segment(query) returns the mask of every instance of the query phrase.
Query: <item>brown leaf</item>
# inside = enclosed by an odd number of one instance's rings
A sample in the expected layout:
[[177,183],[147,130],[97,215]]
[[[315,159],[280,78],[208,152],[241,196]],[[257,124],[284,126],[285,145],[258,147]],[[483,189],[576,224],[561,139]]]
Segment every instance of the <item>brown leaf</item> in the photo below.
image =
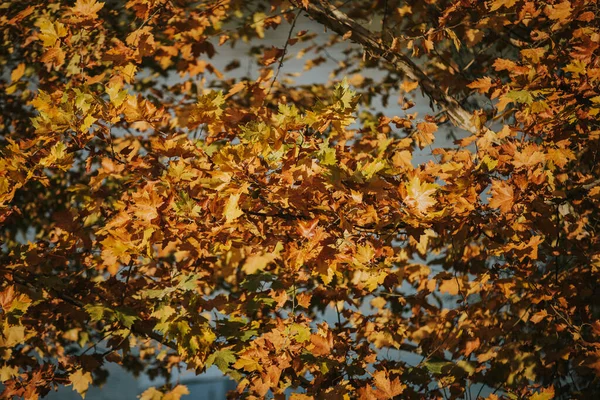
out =
[[265,65],[263,66],[268,66],[278,61],[282,56],[284,52],[284,50],[273,46],[269,49],[265,50],[265,51],[261,60],[261,64]]

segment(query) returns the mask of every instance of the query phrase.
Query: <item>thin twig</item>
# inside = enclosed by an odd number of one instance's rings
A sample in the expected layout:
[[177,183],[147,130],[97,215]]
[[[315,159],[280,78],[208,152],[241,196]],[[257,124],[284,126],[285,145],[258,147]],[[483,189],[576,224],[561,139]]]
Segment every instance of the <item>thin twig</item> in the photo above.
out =
[[298,9],[288,33],[287,39],[284,46],[282,55],[281,55],[276,72],[273,78],[270,86],[265,97],[265,99],[268,97],[277,79],[283,64],[287,51],[291,37],[295,27],[296,22],[302,10]]

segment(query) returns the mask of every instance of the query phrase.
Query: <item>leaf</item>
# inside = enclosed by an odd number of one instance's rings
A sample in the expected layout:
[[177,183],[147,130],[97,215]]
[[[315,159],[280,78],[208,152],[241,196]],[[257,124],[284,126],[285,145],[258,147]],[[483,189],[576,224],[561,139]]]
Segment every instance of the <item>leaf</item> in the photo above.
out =
[[377,388],[376,394],[379,399],[392,399],[399,395],[403,392],[406,387],[406,385],[401,384],[400,380],[397,376],[392,382],[389,378],[387,371],[377,371],[373,373],[373,379],[374,383]]
[[73,386],[73,390],[78,392],[83,398],[85,398],[85,394],[89,386],[92,382],[92,376],[90,372],[83,372],[83,370],[77,370],[77,371],[69,375],[69,380]]
[[57,21],[54,22],[44,17],[37,20],[35,25],[40,28],[39,40],[42,40],[44,47],[53,47],[57,42],[59,40],[67,35],[67,31],[65,27],[61,22]]
[[190,393],[187,387],[183,385],[177,385],[177,386],[168,392],[163,396],[162,400],[179,400],[183,395],[187,395],[190,394]]
[[244,357],[238,358],[232,367],[236,369],[242,369],[247,372],[260,371],[262,370],[262,368],[258,362],[256,360]]
[[525,90],[519,90],[517,91],[512,91],[508,92],[505,96],[509,99],[513,100],[515,102],[523,104],[530,104],[533,102],[533,98],[530,92]]
[[139,396],[140,400],[162,400],[163,396],[163,393],[158,390],[154,387],[151,387],[147,389]]
[[333,166],[337,164],[336,152],[335,148],[329,146],[328,140],[319,145],[319,151],[315,154],[319,160],[320,164],[328,166]]
[[452,362],[446,361],[431,360],[424,363],[425,367],[432,373],[437,374],[443,374],[448,368],[452,368],[454,365]]
[[239,200],[242,193],[238,192],[229,197],[225,205],[224,209],[223,214],[227,223],[231,223],[244,214],[244,212],[240,209],[239,204]]
[[265,51],[261,60],[261,64],[265,65],[263,66],[268,66],[276,62],[282,57],[284,53],[283,49],[277,48],[273,46],[271,48]]
[[7,365],[3,365],[0,369],[0,383],[5,383],[5,382],[18,376],[19,374],[19,367],[12,367]]
[[413,81],[407,80],[405,79],[400,86],[401,89],[407,93],[409,93],[414,90],[419,86],[419,82],[417,81]]
[[512,185],[511,185],[504,181],[497,180],[493,180],[491,190],[491,197],[489,201],[489,206],[495,208],[499,208],[503,213],[507,213],[511,211],[514,203],[514,191]]
[[244,264],[243,263],[242,270],[247,274],[254,274],[255,272],[264,270],[271,262],[273,262],[277,257],[273,254],[266,253],[268,254],[253,255],[249,256]]
[[311,345],[310,349],[311,353],[317,356],[324,356],[330,354],[332,345],[332,338],[324,337],[318,334],[311,334],[310,339]]
[[503,7],[506,8],[510,8],[514,6],[516,4],[517,0],[494,0],[489,4],[491,4],[490,9],[490,11],[495,11]]
[[549,400],[554,399],[555,395],[555,391],[553,386],[550,386],[550,387],[542,389],[539,393],[535,393],[528,399],[531,400]]
[[20,63],[11,73],[11,82],[15,82],[19,81],[24,74],[25,70],[25,65],[24,63]]
[[71,12],[76,15],[89,19],[93,20],[98,18],[97,13],[106,5],[102,2],[97,2],[97,0],[77,0],[75,4],[71,9]]
[[565,22],[570,19],[573,9],[572,9],[570,1],[566,0],[560,3],[552,5],[547,5],[545,10],[545,14],[552,20],[558,20],[562,22]]
[[435,123],[426,122],[422,122],[417,125],[417,130],[415,134],[415,139],[418,145],[421,149],[433,143],[435,139],[434,133],[439,129]]
[[438,185],[426,182],[422,182],[418,176],[414,176],[406,185],[406,190],[407,194],[404,199],[404,204],[410,208],[420,216],[426,215],[431,207],[437,204],[437,200],[433,197],[438,189]]
[[487,77],[480,78],[474,81],[468,85],[467,86],[472,89],[477,89],[479,93],[487,93],[493,85],[492,80],[491,78],[486,76]]
[[457,295],[459,292],[459,284],[456,278],[450,278],[452,279],[448,279],[442,280],[442,281],[439,286],[440,291],[443,293],[447,293],[451,295]]
[[229,371],[229,365],[235,363],[236,361],[235,353],[229,349],[223,349],[225,350],[220,350],[210,354],[206,360],[206,367],[208,368],[214,364],[223,372],[226,373]]

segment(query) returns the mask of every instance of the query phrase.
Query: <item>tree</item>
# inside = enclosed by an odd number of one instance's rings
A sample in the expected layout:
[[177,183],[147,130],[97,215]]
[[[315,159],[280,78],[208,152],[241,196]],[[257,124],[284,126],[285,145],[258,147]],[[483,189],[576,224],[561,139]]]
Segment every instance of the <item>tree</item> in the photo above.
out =
[[[129,370],[168,377],[172,369],[184,366],[200,373],[213,364],[240,384],[232,397],[257,398],[296,392],[291,398],[478,398],[594,398],[600,394],[600,247],[597,230],[600,203],[599,148],[600,75],[598,2],[594,0],[348,0],[238,1],[234,0],[8,1],[0,5],[0,106],[0,220],[1,225],[0,337],[2,397],[38,398],[59,385],[70,385],[83,396],[90,384],[102,384],[105,363],[119,363]],[[308,54],[307,71],[330,57],[328,46],[346,44],[329,84],[300,85],[280,72],[288,57]],[[242,41],[254,43],[250,61],[259,66],[259,77],[231,78],[226,72],[242,67],[233,59],[222,72],[213,63],[220,50]],[[142,399],[179,398],[187,389],[168,385],[146,391]],[[414,112],[411,97],[421,92],[433,105],[430,115]],[[386,115],[385,106],[399,92],[405,115]],[[298,18],[311,18],[327,31],[297,31]],[[434,142],[447,129],[455,143],[442,149]],[[412,158],[416,151],[429,153],[430,161],[417,165]],[[281,45],[274,47],[263,38],[273,29]],[[334,324],[322,319],[327,310],[337,315]],[[408,363],[405,353],[418,354],[420,362]],[[326,46],[313,41],[327,34]]]

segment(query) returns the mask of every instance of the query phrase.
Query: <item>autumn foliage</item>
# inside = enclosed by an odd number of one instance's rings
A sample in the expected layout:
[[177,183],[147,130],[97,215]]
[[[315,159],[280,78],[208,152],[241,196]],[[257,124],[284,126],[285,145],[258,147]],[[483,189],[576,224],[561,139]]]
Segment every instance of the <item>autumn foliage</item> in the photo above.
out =
[[[167,377],[178,367],[202,372],[214,364],[239,384],[232,398],[355,399],[427,398],[588,399],[600,397],[600,165],[598,157],[600,134],[600,7],[596,0],[287,0],[128,0],[27,1],[10,0],[0,3],[0,378],[3,398],[36,399],[65,384],[84,395],[90,384],[102,385],[108,362],[138,373]],[[282,70],[286,60],[303,56],[306,70],[332,64],[328,83],[303,84]],[[171,383],[144,391],[142,399],[179,399],[188,389]],[[219,52],[244,43],[252,50],[218,68]],[[412,108],[418,100],[432,103],[429,114]],[[296,24],[311,18],[310,29],[301,31]],[[386,111],[398,102],[403,113]],[[343,50],[332,56],[327,49],[337,46]]]

